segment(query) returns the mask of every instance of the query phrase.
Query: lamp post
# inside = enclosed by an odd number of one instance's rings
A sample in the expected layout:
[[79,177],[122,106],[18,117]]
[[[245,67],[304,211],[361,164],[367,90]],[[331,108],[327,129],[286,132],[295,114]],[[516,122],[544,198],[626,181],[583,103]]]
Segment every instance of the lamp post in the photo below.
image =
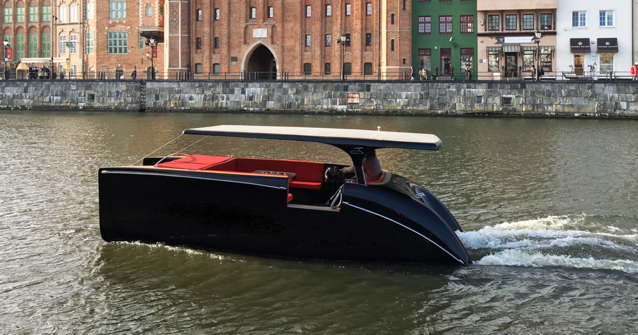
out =
[[533,77],[537,80],[539,80],[539,73],[541,73],[540,62],[541,55],[540,48],[540,43],[542,36],[541,32],[536,31],[532,39],[536,44],[536,64],[535,69],[536,67],[536,73],[533,74]]
[[55,78],[55,74],[54,53],[55,32],[54,34],[55,27],[55,24],[57,20],[57,16],[53,15],[53,13],[55,6],[55,1],[52,1],[51,16],[51,27],[50,48],[50,58],[51,66],[49,75],[49,79],[52,80]]
[[341,48],[341,80],[345,80],[345,73],[344,69],[345,63],[345,47],[349,41],[348,40],[347,35],[343,34],[342,34],[336,43],[340,44]]
[[4,67],[3,66],[4,79],[6,80],[8,79],[7,62],[8,61],[7,54],[7,48],[8,50],[10,43],[6,40],[3,41],[3,45]]
[[151,80],[155,80],[154,58],[154,57],[156,53],[157,43],[157,41],[152,37],[151,37],[147,39],[146,43],[151,49],[150,57],[151,59]]

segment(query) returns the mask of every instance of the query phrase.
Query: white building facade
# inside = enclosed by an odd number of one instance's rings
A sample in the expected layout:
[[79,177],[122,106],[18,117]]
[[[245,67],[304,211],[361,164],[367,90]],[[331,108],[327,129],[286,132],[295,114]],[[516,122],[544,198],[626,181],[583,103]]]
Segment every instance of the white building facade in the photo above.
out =
[[597,78],[613,76],[627,76],[633,59],[633,36],[632,32],[633,20],[632,0],[585,1],[581,0],[558,0],[557,17],[556,72],[564,72],[563,78],[578,77],[590,77]]

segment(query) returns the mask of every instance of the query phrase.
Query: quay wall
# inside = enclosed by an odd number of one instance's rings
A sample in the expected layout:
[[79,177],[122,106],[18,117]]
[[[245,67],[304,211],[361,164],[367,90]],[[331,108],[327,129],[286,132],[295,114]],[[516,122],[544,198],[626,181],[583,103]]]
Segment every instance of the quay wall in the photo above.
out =
[[0,81],[0,109],[9,110],[21,109],[42,110],[99,110],[165,112],[183,111],[204,112],[248,112],[419,115],[550,117],[630,118],[638,119],[638,82],[622,81],[565,81],[529,82],[511,81],[447,82],[401,82],[351,81],[337,82],[279,81],[257,82],[231,81],[84,81],[34,81]]

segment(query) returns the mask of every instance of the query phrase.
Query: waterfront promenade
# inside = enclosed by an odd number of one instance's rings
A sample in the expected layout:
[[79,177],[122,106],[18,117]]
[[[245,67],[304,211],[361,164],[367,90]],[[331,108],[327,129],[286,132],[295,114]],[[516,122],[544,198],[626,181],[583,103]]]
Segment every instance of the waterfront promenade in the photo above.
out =
[[0,82],[0,110],[111,110],[157,112],[176,111],[209,112],[303,113],[402,115],[484,116],[568,118],[627,118],[638,119],[638,84],[630,81],[461,81],[436,81],[430,82],[408,81],[215,81],[162,81],[102,80],[28,81],[13,80]]

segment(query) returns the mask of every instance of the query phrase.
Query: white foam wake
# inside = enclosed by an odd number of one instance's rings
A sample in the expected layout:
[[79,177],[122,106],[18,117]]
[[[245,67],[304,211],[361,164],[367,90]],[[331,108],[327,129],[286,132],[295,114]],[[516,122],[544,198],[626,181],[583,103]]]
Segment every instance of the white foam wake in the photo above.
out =
[[636,234],[628,235],[613,234],[601,232],[591,232],[569,228],[577,227],[584,219],[584,215],[573,218],[566,216],[552,216],[545,218],[503,223],[492,226],[486,226],[477,231],[459,232],[457,234],[467,249],[540,249],[586,245],[634,252],[635,248],[616,243],[604,238],[620,239],[630,241],[636,241]]
[[[607,226],[604,232],[582,231],[585,215],[575,217],[561,216],[552,216],[544,218],[514,222],[508,222],[482,228],[477,231],[461,232],[457,233],[464,245],[469,249],[491,249],[491,253],[477,261],[473,264],[486,265],[522,266],[537,267],[554,266],[621,271],[629,273],[638,273],[638,263],[630,256],[638,253],[637,234],[622,235],[620,229],[611,229]],[[569,247],[577,247],[579,251],[584,247],[591,251],[596,250],[600,251],[601,259],[590,257],[575,257],[569,254]],[[617,257],[630,259],[608,259],[612,253]]]
[[519,266],[530,267],[546,267],[550,266],[565,267],[584,269],[609,270],[621,271],[628,273],[638,273],[638,262],[623,259],[615,260],[588,258],[581,258],[564,255],[551,255],[540,253],[535,253],[523,250],[515,250],[511,249],[501,251],[484,257],[473,264],[484,265]]

